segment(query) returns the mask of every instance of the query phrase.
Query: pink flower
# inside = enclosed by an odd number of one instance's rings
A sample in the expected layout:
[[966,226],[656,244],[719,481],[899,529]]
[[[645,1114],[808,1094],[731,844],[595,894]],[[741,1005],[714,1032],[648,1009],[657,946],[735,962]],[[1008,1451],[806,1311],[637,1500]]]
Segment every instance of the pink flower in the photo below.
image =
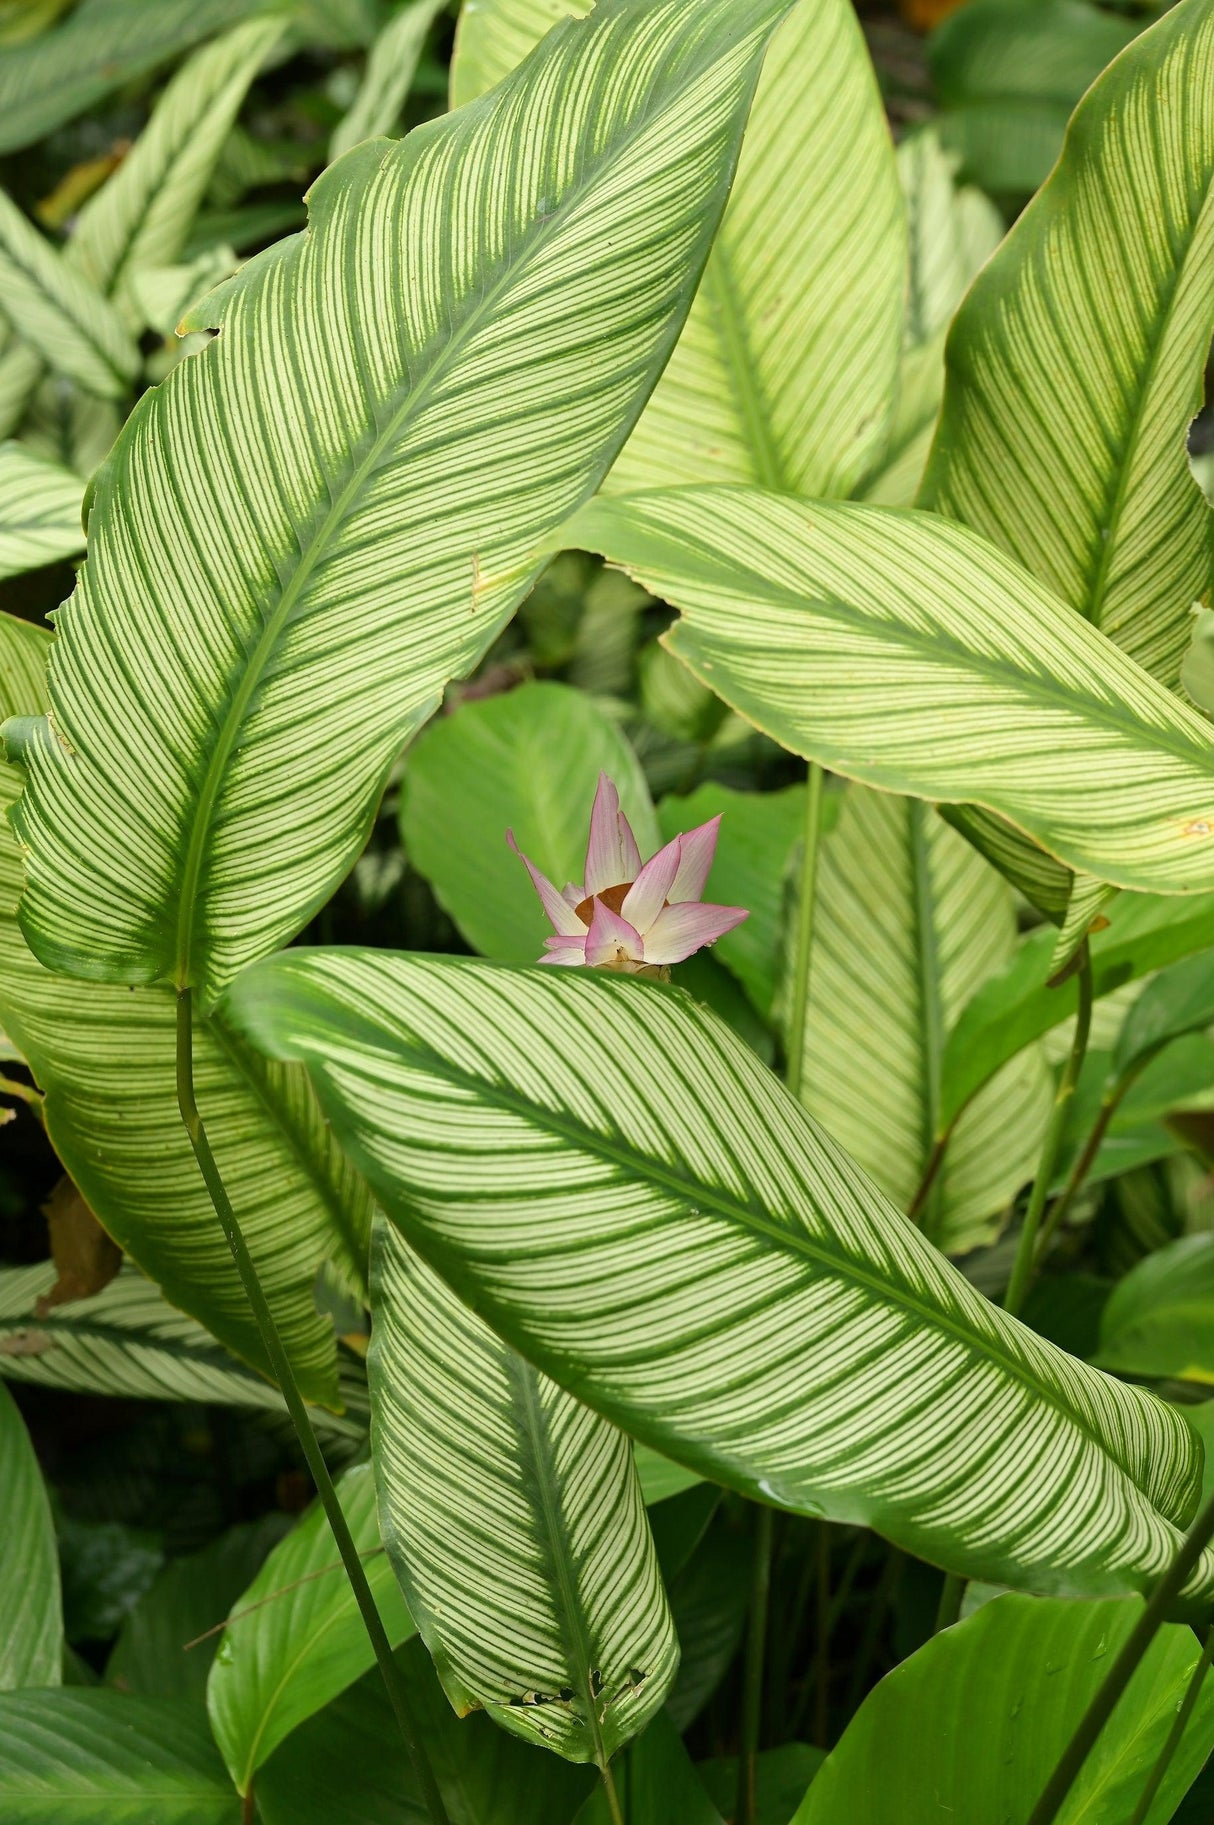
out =
[[656,972],[683,960],[736,926],[749,915],[744,909],[700,903],[716,847],[720,816],[672,840],[642,866],[636,839],[620,808],[617,788],[605,773],[600,774],[591,820],[583,886],[568,885],[560,892],[518,848],[511,830],[506,833],[509,844],[522,857],[554,931],[539,962],[552,965],[602,967],[629,973]]

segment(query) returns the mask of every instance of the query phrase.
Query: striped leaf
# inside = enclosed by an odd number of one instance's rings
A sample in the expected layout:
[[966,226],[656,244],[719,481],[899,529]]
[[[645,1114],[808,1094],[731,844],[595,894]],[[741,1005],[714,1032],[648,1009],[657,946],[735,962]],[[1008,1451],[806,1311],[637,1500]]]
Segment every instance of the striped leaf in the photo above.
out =
[[[248,1793],[256,1770],[294,1728],[327,1704],[374,1664],[373,1652],[324,1513],[317,1503],[267,1559],[247,1590],[235,1602],[208,1679],[207,1706],[213,1734],[239,1792]],[[364,1464],[349,1469],[337,1484],[339,1498],[386,1631],[394,1647],[416,1633],[380,1544],[371,1468]]]
[[[914,1199],[939,1134],[945,1037],[967,1000],[1015,951],[1016,920],[1010,889],[974,851],[922,803],[851,786],[836,829],[824,844],[818,883],[801,1094],[805,1106],[903,1211]],[[961,1253],[994,1239],[1001,1215],[1033,1171],[1053,1096],[1049,1071],[1038,1047],[1021,1050],[976,1094],[953,1132],[945,1162],[919,1220],[927,1235],[947,1253]]]
[[861,505],[804,505],[751,490],[697,489],[594,502],[562,531],[565,543],[599,551],[680,610],[682,618],[664,638],[668,647],[725,700],[786,747],[853,779],[935,801],[978,804],[1009,819],[1059,859],[1117,885],[1171,893],[1214,887],[1214,754],[1209,725],[993,547],[948,521]]
[[[244,1359],[264,1367],[263,1345],[181,1122],[176,1093],[176,1006],[171,990],[87,984],[50,973],[31,955],[15,919],[22,878],[21,855],[6,819],[0,818],[0,1024],[20,1048],[45,1094],[44,1117],[53,1147],[107,1230],[176,1303]],[[339,1404],[332,1326],[316,1309],[314,1284],[322,1263],[334,1258],[350,1286],[363,1286],[370,1221],[370,1197],[337,1150],[321,1119],[304,1074],[271,1067],[218,1025],[196,1024],[196,1085],[215,1151],[296,1369],[310,1398]],[[28,714],[45,704],[46,631],[0,616],[0,713]],[[0,809],[11,804],[21,783],[13,768],[0,764]]]
[[[103,187],[84,204],[60,259],[62,265],[109,299],[128,332],[137,333],[147,322],[138,281],[144,272],[176,261],[239,107],[264,58],[282,31],[282,20],[254,20],[194,54],[170,82],[135,145]],[[22,422],[46,370],[42,354],[28,341],[18,341],[0,357],[0,430],[13,430]]]
[[[730,201],[682,338],[607,485],[613,493],[699,482],[743,482],[809,496],[846,495],[881,451],[892,409],[903,323],[905,216],[891,143],[876,81],[851,0],[801,0],[773,40],[760,81]],[[505,72],[507,55],[546,30],[557,10],[550,0],[492,0],[484,8],[475,0],[462,14],[452,88],[461,95]]]
[[380,1508],[387,1551],[448,1696],[459,1714],[483,1707],[504,1729],[573,1760],[605,1767],[615,1751],[643,1728],[667,1698],[678,1664],[678,1647],[628,1438],[520,1357],[468,1310],[402,1237],[385,1224],[377,1232],[370,1376]]
[[140,369],[140,353],[112,304],[31,224],[4,191],[0,191],[0,294],[5,312],[18,334],[54,372],[79,383],[87,391],[108,399],[124,396]]
[[57,28],[23,45],[7,49],[0,65],[0,153],[37,141],[65,121],[95,105],[102,97],[215,33],[255,14],[269,10],[275,0],[157,0],[150,9],[146,0],[90,0]]
[[557,23],[569,17],[584,18],[590,11],[594,0],[466,0],[460,11],[450,69],[450,105],[455,109],[481,96],[511,73]]
[[[0,1377],[80,1393],[138,1400],[172,1400],[285,1414],[283,1400],[271,1383],[224,1350],[203,1327],[168,1303],[157,1287],[128,1263],[100,1294],[43,1311],[38,1308],[57,1278],[52,1262],[0,1270]],[[322,1437],[351,1447],[366,1436],[365,1391],[350,1372],[342,1373],[341,1388],[346,1412],[340,1416],[317,1409],[312,1418]]]
[[[496,1331],[562,1385],[652,1446],[753,1497],[876,1529],[901,1546],[955,1572],[1035,1589],[1108,1594],[1142,1587],[1167,1559],[1196,1500],[1200,1455],[1184,1420],[1173,1410],[1076,1362],[988,1304],[889,1203],[721,1022],[680,991],[636,979],[354,951],[294,951],[256,965],[229,991],[232,1018],[265,1048],[306,1062],[331,1122],[404,1235]],[[1214,1558],[1194,1573],[1194,1588],[1214,1588]]]
[[42,1474],[20,1412],[8,1390],[0,1386],[0,1535],[5,1543],[0,1559],[0,1611],[5,1619],[0,1637],[0,1693],[24,1687],[52,1686],[60,1684],[64,1644],[58,1555],[50,1506]]
[[0,578],[11,576],[70,556],[83,548],[84,536],[81,526],[82,483],[74,474],[35,456],[16,442],[0,443]]
[[397,125],[431,26],[443,8],[443,0],[410,0],[391,16],[369,52],[363,80],[355,100],[332,133],[329,149],[330,162],[366,138],[392,134]]
[[[188,322],[223,332],[139,402],[92,496],[89,564],[59,620],[50,673],[52,717],[26,740],[30,785],[17,817],[31,856],[22,927],[47,966],[99,980],[193,984],[204,1007],[244,962],[288,939],[329,896],[361,849],[390,764],[452,678],[474,666],[539,572],[538,545],[597,485],[644,401],[682,323],[723,205],[760,58],[785,0],[609,0],[586,22],[564,26],[490,97],[392,144],[368,142],[331,166],[310,193],[310,229],[253,260]],[[155,656],[133,674],[130,652]]]
[[434,721],[410,752],[401,797],[401,835],[410,861],[430,880],[440,901],[470,945],[484,955],[510,961],[535,962],[551,929],[522,862],[508,848],[505,831],[512,827],[519,848],[558,884],[583,880],[588,818],[601,771],[616,781],[643,855],[652,855],[662,843],[641,764],[616,724],[580,691],[552,682],[532,682],[506,694],[462,704],[453,715]]
[[924,499],[991,538],[1033,571],[1057,597],[1106,633],[1163,683],[1177,686],[1194,602],[1214,603],[1214,513],[1190,471],[1186,431],[1199,405],[1214,323],[1214,0],[1185,0],[1122,54],[1079,105],[1061,164],[969,293],[949,339],[947,396]]

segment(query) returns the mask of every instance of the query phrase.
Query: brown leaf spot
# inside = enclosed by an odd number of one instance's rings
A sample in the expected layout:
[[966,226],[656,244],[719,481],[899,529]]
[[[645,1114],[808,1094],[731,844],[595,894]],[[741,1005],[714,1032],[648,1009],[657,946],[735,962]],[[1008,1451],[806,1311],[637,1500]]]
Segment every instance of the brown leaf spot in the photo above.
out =
[[44,1318],[52,1308],[96,1295],[113,1279],[121,1264],[121,1251],[104,1230],[71,1179],[65,1175],[57,1184],[43,1209],[48,1225],[51,1250],[57,1273],[55,1285],[36,1302],[36,1315]]

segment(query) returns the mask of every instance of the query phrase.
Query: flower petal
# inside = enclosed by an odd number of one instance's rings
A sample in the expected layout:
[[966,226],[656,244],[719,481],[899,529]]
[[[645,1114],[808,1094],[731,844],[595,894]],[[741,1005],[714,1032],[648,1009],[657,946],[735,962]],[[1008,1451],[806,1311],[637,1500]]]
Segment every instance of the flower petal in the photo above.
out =
[[747,918],[749,912],[740,908],[690,902],[667,905],[645,933],[645,962],[656,966],[669,965],[682,961],[699,949],[713,942]]
[[620,812],[617,787],[605,773],[600,773],[591,819],[585,869],[585,896],[592,896],[605,889],[634,879],[641,866],[639,850],[627,819]]
[[584,934],[584,928],[572,908],[560,892],[517,846],[512,830],[506,833],[509,846],[524,862],[545,911],[556,932],[564,936],[579,937]]
[[617,963],[625,959],[638,963],[645,961],[645,947],[640,935],[633,926],[601,901],[596,900],[592,922],[586,937],[585,948],[586,963],[592,966]]
[[586,965],[586,955],[585,928],[578,924],[583,935],[579,938],[568,936],[554,936],[545,941],[545,954],[538,961],[543,965],[578,967]]
[[682,835],[679,839],[681,850],[680,866],[667,897],[673,903],[694,902],[701,898],[715,855],[721,818],[719,814],[706,823]]
[[669,897],[679,868],[682,838],[675,838],[656,854],[641,868],[622,904],[621,913],[642,935],[657,916]]

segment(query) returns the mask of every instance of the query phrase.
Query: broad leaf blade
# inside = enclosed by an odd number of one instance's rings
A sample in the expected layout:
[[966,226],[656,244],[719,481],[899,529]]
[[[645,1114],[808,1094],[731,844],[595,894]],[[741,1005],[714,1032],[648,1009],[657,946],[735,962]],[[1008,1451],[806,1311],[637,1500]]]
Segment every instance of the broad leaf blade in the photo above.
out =
[[114,308],[27,219],[6,194],[0,190],[0,279],[5,311],[19,334],[55,372],[76,381],[87,391],[106,398],[120,398],[127,392],[140,368],[139,351]]
[[1159,892],[1189,892],[1214,886],[1214,750],[1208,724],[986,542],[934,515],[901,513],[861,505],[803,504],[746,489],[690,489],[593,502],[563,530],[564,542],[598,550],[681,610],[682,618],[665,638],[668,646],[723,698],[783,745],[853,779],[935,801],[977,803],[1008,818],[1067,864],[1119,885]]
[[[908,1550],[962,1573],[1035,1588],[1112,1592],[1142,1587],[1167,1559],[1193,1506],[1199,1469],[1192,1437],[1176,1412],[1075,1362],[993,1308],[893,1209],[721,1022],[680,992],[636,980],[373,953],[293,951],[248,970],[228,996],[234,1018],[268,1049],[306,1061],[325,1109],[395,1223],[493,1327],[551,1375],[651,1445],[744,1492],[799,1510],[875,1527]],[[1214,1579],[1208,1560],[1193,1585]]]
[[455,109],[478,98],[510,74],[551,28],[568,17],[584,17],[591,9],[594,0],[476,0],[461,7],[450,70],[450,106]]
[[387,1549],[448,1696],[459,1713],[481,1706],[503,1727],[568,1759],[603,1766],[663,1705],[677,1669],[678,1648],[628,1439],[517,1355],[464,1306],[398,1234],[385,1224],[377,1239],[373,1345],[368,1364],[376,1432],[376,1473]]
[[[43,1114],[55,1150],[106,1229],[178,1304],[246,1360],[264,1366],[264,1348],[181,1121],[176,1092],[176,1009],[172,991],[80,983],[45,970],[32,956],[15,921],[23,859],[6,820],[0,819],[0,1023],[21,1049],[46,1097]],[[331,1258],[354,1288],[365,1286],[371,1199],[329,1136],[303,1073],[270,1068],[231,1034],[198,1022],[195,1031],[196,1085],[215,1151],[298,1376],[309,1399],[338,1403],[332,1326],[317,1313],[313,1286],[320,1266]],[[0,616],[0,713],[29,714],[45,705],[46,631]],[[21,782],[15,770],[0,762],[0,807],[11,805]]]
[[74,474],[34,456],[15,442],[0,444],[0,578],[34,569],[81,551],[85,541],[81,525],[82,484]]
[[923,498],[998,543],[1168,686],[1177,686],[1195,601],[1214,602],[1214,513],[1193,476],[1186,448],[1188,426],[1198,408],[1214,322],[1214,7],[1209,0],[1186,0],[1125,51],[1086,96],[1073,119],[1061,164],[972,289],[949,337],[946,404]]
[[[762,51],[783,0],[611,0],[584,23],[564,26],[490,98],[389,145],[368,142],[332,165],[312,191],[309,231],[266,252],[213,295],[200,319],[222,333],[139,403],[95,487],[87,569],[59,621],[50,669],[53,722],[27,743],[31,781],[18,818],[32,857],[22,925],[47,966],[95,979],[194,984],[204,1007],[244,962],[288,939],[328,897],[362,847],[389,765],[452,678],[475,664],[539,572],[538,543],[595,488],[648,394],[682,323],[723,204]],[[132,679],[131,651],[157,656]],[[342,738],[315,741],[316,717]]]
[[[965,1002],[1014,950],[1016,927],[1011,894],[1002,879],[922,803],[849,787],[837,826],[823,846],[818,884],[801,1094],[804,1105],[903,1210],[910,1208],[939,1135],[944,1038]],[[919,1225],[944,1252],[960,1253],[993,1240],[1001,1214],[1033,1171],[1052,1098],[1051,1078],[1039,1049],[1027,1049],[985,1086],[958,1123]]]
[[1093,1360],[1116,1373],[1156,1380],[1174,1379],[1214,1385],[1214,1236],[1198,1234],[1187,1236],[1151,1253],[1117,1283],[1101,1315],[1099,1346]]
[[397,125],[429,31],[443,7],[443,0],[410,0],[389,18],[369,53],[361,87],[351,107],[331,134],[329,152],[331,162],[362,140],[392,133]]
[[[207,1683],[207,1705],[213,1734],[239,1792],[247,1793],[257,1768],[295,1727],[329,1702],[373,1665],[373,1652],[324,1514],[317,1504],[272,1554],[233,1608]],[[339,1497],[382,1619],[394,1647],[415,1632],[380,1544],[371,1467],[363,1464],[347,1472],[337,1484]]]
[[60,1684],[63,1650],[63,1633],[58,1556],[49,1502],[41,1471],[20,1412],[8,1390],[0,1386],[0,1535],[5,1543],[0,1559],[0,1612],[4,1622],[0,1637],[0,1693],[23,1687],[48,1687]]

